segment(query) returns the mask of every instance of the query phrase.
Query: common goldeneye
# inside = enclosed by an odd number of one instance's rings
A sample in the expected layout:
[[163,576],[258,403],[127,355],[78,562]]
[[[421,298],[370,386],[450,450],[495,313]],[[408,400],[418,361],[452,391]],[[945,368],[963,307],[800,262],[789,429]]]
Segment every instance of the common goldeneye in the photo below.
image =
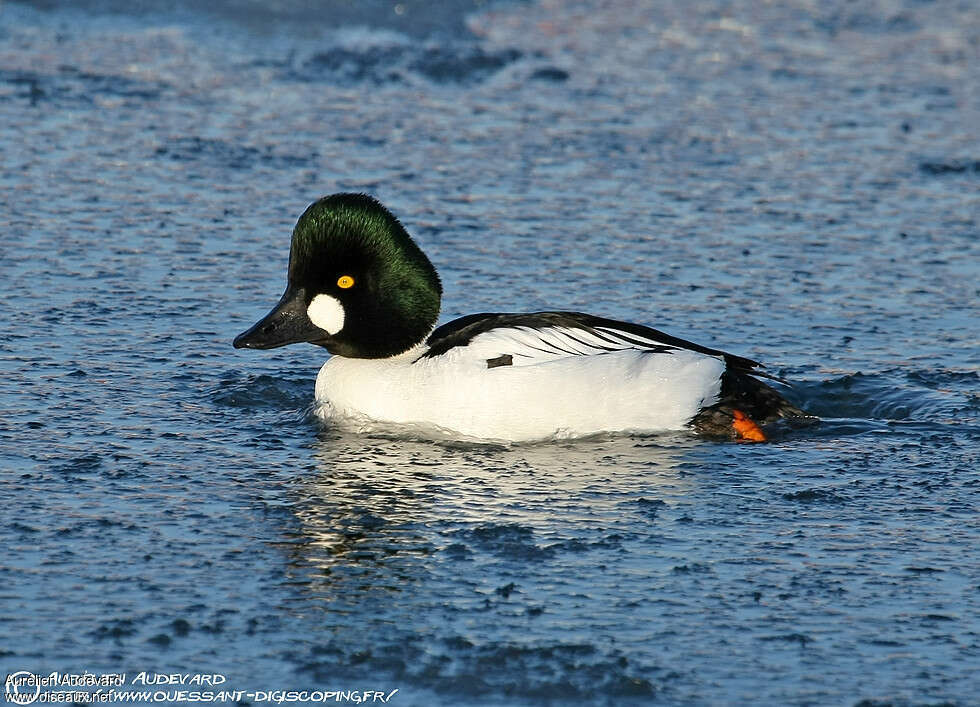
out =
[[325,347],[331,355],[317,375],[315,395],[322,417],[396,424],[470,438],[524,441],[607,432],[652,432],[690,428],[708,435],[747,441],[766,441],[762,426],[783,418],[805,418],[805,414],[757,377],[773,378],[755,361],[686,341],[648,327],[575,312],[487,313],[465,316],[435,328],[443,289],[435,268],[399,222],[383,205],[368,195],[343,193],[322,198],[306,208],[292,232],[286,291],[272,311],[233,341],[236,348],[266,349],[304,341]]

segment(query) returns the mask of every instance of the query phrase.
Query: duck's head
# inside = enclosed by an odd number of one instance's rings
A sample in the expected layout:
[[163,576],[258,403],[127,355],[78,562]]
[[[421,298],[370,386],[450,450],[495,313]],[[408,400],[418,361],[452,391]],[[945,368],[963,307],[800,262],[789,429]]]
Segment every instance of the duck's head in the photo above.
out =
[[433,266],[398,221],[381,203],[366,195],[341,193],[322,198],[309,206],[297,222],[292,235],[286,291],[271,312],[233,341],[236,348],[267,349],[304,341],[323,346],[332,354],[357,358],[382,358],[397,355],[422,342],[435,325],[440,308],[441,284]]

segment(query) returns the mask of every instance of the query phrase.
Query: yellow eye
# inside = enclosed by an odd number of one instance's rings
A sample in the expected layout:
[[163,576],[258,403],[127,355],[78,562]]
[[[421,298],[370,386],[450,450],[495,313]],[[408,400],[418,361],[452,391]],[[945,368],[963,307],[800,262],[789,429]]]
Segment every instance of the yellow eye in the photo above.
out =
[[344,275],[339,278],[337,282],[337,286],[343,289],[347,289],[352,287],[355,283],[354,278],[348,275]]

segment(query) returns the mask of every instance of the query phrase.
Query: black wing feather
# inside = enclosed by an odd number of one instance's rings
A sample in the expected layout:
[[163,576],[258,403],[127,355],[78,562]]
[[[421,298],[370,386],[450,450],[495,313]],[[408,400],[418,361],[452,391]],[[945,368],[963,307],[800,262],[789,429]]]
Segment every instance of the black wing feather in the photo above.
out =
[[[576,312],[537,312],[533,313],[485,313],[468,315],[447,323],[434,330],[427,340],[430,349],[420,358],[440,356],[456,346],[465,346],[475,337],[501,327],[510,328],[522,327],[536,329],[555,327],[584,330],[594,336],[616,343],[603,329],[610,329],[623,334],[622,339],[650,351],[667,354],[673,349],[683,349],[722,358],[731,370],[784,382],[780,378],[760,370],[763,366],[757,361],[700,345],[645,326]],[[650,346],[648,340],[656,341],[661,346]],[[624,334],[631,334],[647,341],[638,340]],[[579,342],[593,348],[597,348],[585,342]]]

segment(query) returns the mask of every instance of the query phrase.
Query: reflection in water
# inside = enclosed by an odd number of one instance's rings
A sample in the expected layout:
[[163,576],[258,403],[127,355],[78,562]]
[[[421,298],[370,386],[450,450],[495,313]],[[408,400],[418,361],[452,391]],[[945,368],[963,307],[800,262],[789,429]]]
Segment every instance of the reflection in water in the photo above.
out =
[[[700,443],[683,434],[652,438],[601,438],[535,445],[494,446],[393,439],[326,431],[315,444],[316,472],[309,475],[293,508],[301,526],[291,562],[304,588],[293,609],[304,616],[329,615],[333,638],[302,663],[317,679],[335,678],[350,666],[451,693],[472,693],[473,686],[522,682],[545,692],[569,689],[568,659],[595,675],[580,687],[585,692],[599,685],[619,696],[651,694],[652,688],[637,665],[627,663],[609,637],[617,630],[618,640],[650,640],[644,628],[620,630],[623,607],[639,605],[648,588],[617,589],[622,581],[653,571],[670,574],[641,547],[652,542],[668,548],[677,541],[657,518],[685,500],[697,478],[685,470],[685,455]],[[486,677],[488,665],[506,666],[498,677]],[[533,639],[527,631],[531,621],[538,628]]]
[[[680,434],[667,438],[604,438],[532,445],[481,445],[378,438],[323,432],[315,447],[318,472],[304,484],[305,499],[295,511],[310,539],[305,551],[310,564],[326,569],[340,562],[355,565],[381,564],[395,555],[408,554],[423,557],[435,551],[467,552],[467,543],[458,541],[471,529],[510,528],[540,549],[618,517],[623,503],[663,504],[687,492],[694,480],[678,469],[686,448],[697,443]],[[476,537],[486,540],[489,534],[477,531]],[[568,511],[576,512],[570,525]]]

